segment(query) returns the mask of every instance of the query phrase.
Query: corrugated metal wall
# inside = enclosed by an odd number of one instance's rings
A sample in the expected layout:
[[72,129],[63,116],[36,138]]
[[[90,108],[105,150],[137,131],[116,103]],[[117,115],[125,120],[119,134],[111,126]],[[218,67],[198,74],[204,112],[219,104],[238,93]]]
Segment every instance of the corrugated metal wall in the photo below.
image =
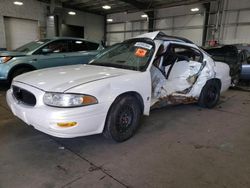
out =
[[[159,30],[164,32],[169,35],[185,37],[193,41],[199,45],[203,44],[202,43],[202,38],[204,23],[204,9],[202,5],[197,5],[200,9],[200,11],[196,13],[191,13],[190,9],[195,6],[192,5],[188,6],[181,6],[172,8],[160,9],[155,11],[154,30]],[[113,18],[113,23],[107,23],[107,44],[110,45],[138,35],[144,33],[148,32],[148,22],[147,18],[141,18],[141,15],[145,13],[139,12],[137,13],[133,13],[129,14],[121,13],[116,14],[108,15],[108,18]]]
[[[218,14],[218,2],[216,1],[211,3],[209,21],[207,27],[207,31],[206,44],[211,39],[217,40],[222,44],[246,43],[250,43],[250,0],[221,0],[221,6]],[[189,5],[187,6],[181,6],[170,8],[155,10],[154,30],[159,30],[164,32],[169,35],[173,35],[187,38],[193,41],[198,45],[202,45],[203,32],[205,21],[205,10],[203,5]],[[107,24],[107,44],[110,45],[128,38],[130,38],[139,34],[147,32],[148,28],[148,21],[140,17],[143,12],[138,12],[129,14],[123,13],[108,15],[108,18],[113,18],[113,22]],[[189,10],[194,7],[199,7],[201,11],[194,13]]]
[[[250,0],[226,0],[222,1],[223,5],[218,18],[219,18],[219,24],[218,31],[216,32],[215,33],[212,26],[216,23],[216,16],[219,14],[211,14],[209,23],[210,27],[209,31],[208,40],[214,38],[223,44],[249,43],[250,43]],[[212,10],[216,10],[217,5],[214,2],[212,5]]]
[[[172,8],[162,9],[156,11],[156,16],[154,29],[162,31],[169,35],[178,36],[187,38],[194,42],[198,45],[202,45],[202,39],[204,24],[204,9],[202,5],[193,5],[189,6],[181,6]],[[191,12],[190,9],[194,7],[199,7],[200,11],[195,13]]]

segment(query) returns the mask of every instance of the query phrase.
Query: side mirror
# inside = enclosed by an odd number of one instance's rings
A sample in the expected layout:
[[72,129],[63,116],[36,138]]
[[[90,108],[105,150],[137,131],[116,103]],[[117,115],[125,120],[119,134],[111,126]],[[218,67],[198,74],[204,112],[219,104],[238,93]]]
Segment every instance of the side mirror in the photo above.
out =
[[43,48],[42,51],[43,55],[44,54],[52,53],[54,51],[52,50],[47,48]]

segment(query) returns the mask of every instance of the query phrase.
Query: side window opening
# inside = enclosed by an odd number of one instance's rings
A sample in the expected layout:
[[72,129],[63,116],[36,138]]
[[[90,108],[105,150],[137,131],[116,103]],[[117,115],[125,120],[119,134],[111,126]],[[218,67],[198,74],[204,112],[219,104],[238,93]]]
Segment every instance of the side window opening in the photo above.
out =
[[201,53],[198,51],[194,49],[190,48],[177,47],[175,48],[174,49],[175,54],[178,54],[176,55],[184,58],[182,59],[185,59],[189,61],[194,61],[201,62],[202,58],[201,57]]
[[86,42],[81,40],[73,40],[71,43],[71,50],[69,51],[73,52],[86,51],[88,50],[88,48]]
[[88,44],[88,49],[91,50],[97,50],[99,46],[99,44],[92,42],[86,42],[88,43],[87,46]]
[[42,48],[37,52],[37,54],[50,53],[64,53],[69,52],[69,48],[68,41],[66,40],[56,40],[58,41],[54,41],[48,44]]
[[99,44],[91,42],[80,40],[73,40],[71,44],[71,50],[72,52],[87,51],[97,50],[99,46]]

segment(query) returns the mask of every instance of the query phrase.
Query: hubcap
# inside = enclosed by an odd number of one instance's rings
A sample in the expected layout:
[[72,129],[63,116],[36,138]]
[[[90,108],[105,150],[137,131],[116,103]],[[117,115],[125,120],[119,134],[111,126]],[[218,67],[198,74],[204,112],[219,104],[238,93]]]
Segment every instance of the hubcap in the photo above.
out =
[[212,86],[211,86],[208,91],[207,96],[207,101],[208,103],[212,102],[216,99],[217,95],[217,91],[216,87]]
[[119,113],[117,119],[117,124],[116,122],[118,132],[122,133],[127,131],[132,123],[133,117],[133,111],[131,107],[130,106],[126,106],[122,108]]

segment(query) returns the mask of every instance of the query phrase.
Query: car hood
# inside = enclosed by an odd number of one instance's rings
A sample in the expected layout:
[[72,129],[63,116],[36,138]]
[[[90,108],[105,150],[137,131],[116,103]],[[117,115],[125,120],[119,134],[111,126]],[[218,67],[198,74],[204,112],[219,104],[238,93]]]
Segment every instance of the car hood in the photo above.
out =
[[3,51],[1,52],[0,53],[0,57],[9,56],[13,57],[24,56],[28,54],[24,52],[20,52],[8,51]]
[[74,65],[72,66],[66,66],[46,69],[30,72],[19,76],[14,79],[14,82],[20,82],[40,89],[45,91],[56,92],[64,92],[70,89],[83,84],[92,82],[100,80],[123,75],[133,73],[136,71],[115,68],[111,67],[98,66],[92,65]]

